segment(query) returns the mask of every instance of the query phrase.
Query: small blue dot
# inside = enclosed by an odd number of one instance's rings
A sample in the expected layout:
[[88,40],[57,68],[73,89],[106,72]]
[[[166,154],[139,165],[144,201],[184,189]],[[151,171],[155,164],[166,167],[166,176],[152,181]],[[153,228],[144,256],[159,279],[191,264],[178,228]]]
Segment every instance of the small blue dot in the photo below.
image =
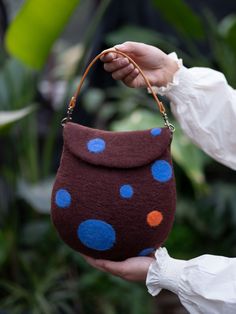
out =
[[143,249],[138,255],[139,256],[147,256],[155,251],[155,248],[145,248],[147,249]]
[[88,219],[90,220],[83,221],[79,226],[77,230],[77,235],[81,242],[87,247],[96,250],[100,251],[104,251],[108,250],[113,247],[114,244],[116,239],[116,235],[115,231],[112,226],[104,221],[100,220],[92,219]]
[[160,135],[162,130],[160,129],[162,128],[152,128],[154,129],[150,129],[152,130],[150,131],[152,136],[156,136]]
[[96,139],[92,139],[88,141],[87,146],[88,150],[93,153],[99,153],[103,151],[104,151],[104,150],[106,146],[106,145],[105,141],[101,138],[94,138]]
[[157,160],[152,164],[151,169],[152,175],[154,179],[160,182],[166,182],[170,180],[172,176],[172,168],[169,162],[168,162],[164,160]]
[[65,189],[60,189],[56,192],[55,201],[56,205],[61,208],[65,208],[70,206],[71,202],[71,196],[69,192]]
[[132,197],[134,192],[133,193],[133,189],[131,185],[127,184],[126,185],[122,185],[120,188],[120,196],[123,198],[130,198]]

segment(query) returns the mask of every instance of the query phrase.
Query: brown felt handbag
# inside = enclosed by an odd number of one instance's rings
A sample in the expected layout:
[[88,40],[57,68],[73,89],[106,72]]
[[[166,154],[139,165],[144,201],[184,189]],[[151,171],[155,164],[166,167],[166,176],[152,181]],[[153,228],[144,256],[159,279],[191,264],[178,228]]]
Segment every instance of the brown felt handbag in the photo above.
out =
[[90,128],[71,122],[71,115],[84,80],[90,68],[106,51],[96,56],[89,65],[82,78],[78,88],[69,105],[66,117],[63,121],[63,132],[64,144],[60,164],[52,191],[51,204],[51,210],[52,220],[61,238],[73,249],[87,255],[97,258],[116,260],[123,260],[130,257],[149,255],[165,241],[172,227],[176,205],[176,191],[174,174],[170,152],[170,148],[174,128],[168,121],[164,106],[158,99],[145,75],[136,63],[127,55],[118,51],[109,50],[128,58],[133,65],[138,68],[154,98],[164,119],[164,126],[141,131],[131,131],[117,132],[107,131]]

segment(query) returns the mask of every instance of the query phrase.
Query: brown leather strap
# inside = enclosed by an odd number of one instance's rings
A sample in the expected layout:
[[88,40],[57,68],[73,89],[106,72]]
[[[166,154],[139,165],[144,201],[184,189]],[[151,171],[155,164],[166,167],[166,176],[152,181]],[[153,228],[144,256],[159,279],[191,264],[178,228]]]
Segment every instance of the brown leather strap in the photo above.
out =
[[104,55],[111,52],[121,55],[129,60],[134,66],[134,67],[138,69],[151,93],[153,97],[156,102],[161,114],[162,114],[165,122],[165,126],[169,127],[172,132],[174,131],[174,127],[173,125],[169,123],[167,115],[163,103],[159,100],[152,87],[147,77],[137,63],[130,57],[126,54],[118,50],[112,49],[107,49],[99,54],[90,62],[85,71],[81,79],[77,89],[72,98],[69,104],[67,114],[67,118],[62,119],[62,125],[67,122],[71,120],[71,115],[76,104],[77,99],[81,90],[83,83],[89,71],[96,61],[102,57]]
[[144,80],[146,84],[146,85],[150,90],[158,106],[161,113],[165,113],[165,109],[162,103],[158,98],[154,92],[150,83],[148,79],[139,66],[135,61],[133,61],[131,57],[130,57],[126,54],[120,51],[113,49],[109,49],[107,50],[106,50],[97,55],[89,64],[86,69],[81,79],[77,89],[72,99],[70,106],[73,107],[74,107],[79,94],[84,81],[89,71],[96,61],[102,56],[106,54],[111,52],[121,55],[129,60],[134,66],[134,67],[138,69]]

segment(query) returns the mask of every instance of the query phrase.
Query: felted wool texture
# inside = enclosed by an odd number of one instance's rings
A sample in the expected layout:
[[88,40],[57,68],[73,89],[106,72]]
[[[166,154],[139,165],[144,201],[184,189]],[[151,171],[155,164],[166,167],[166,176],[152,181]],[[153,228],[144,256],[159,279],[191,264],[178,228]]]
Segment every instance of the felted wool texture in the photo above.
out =
[[[172,135],[168,128],[159,128],[142,131],[114,132],[103,131],[89,128],[69,122],[64,127],[64,146],[60,164],[52,191],[51,208],[52,220],[61,238],[71,247],[75,250],[92,257],[119,261],[131,257],[148,254],[161,246],[166,239],[172,227],[176,204],[176,195],[174,174],[170,152],[170,147]],[[155,224],[155,215],[162,218],[159,223]]]

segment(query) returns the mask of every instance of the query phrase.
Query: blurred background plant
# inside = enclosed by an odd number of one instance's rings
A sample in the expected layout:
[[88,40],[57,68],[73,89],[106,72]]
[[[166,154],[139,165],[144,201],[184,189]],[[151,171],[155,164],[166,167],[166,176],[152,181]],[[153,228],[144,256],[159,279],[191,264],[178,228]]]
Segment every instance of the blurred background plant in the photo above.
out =
[[[1,146],[0,169],[0,312],[8,314],[38,314],[69,313],[108,314],[125,313],[129,314],[176,313],[168,293],[168,302],[162,303],[160,295],[157,303],[147,293],[143,284],[130,283],[96,271],[82,261],[79,255],[68,248],[59,240],[50,220],[50,194],[62,147],[60,120],[65,115],[66,105],[88,60],[103,49],[127,40],[139,41],[158,46],[168,53],[175,50],[187,66],[208,66],[223,72],[232,86],[236,88],[236,19],[234,2],[226,3],[222,9],[220,1],[192,1],[174,0],[168,1],[148,0],[130,1],[92,0],[54,1],[39,0],[15,1],[0,1],[0,35],[2,43],[0,53],[0,142]],[[187,139],[175,121],[176,129],[172,148],[178,191],[178,205],[175,224],[166,244],[171,255],[177,258],[189,258],[205,253],[236,256],[236,218],[235,173],[206,156]],[[98,62],[91,73],[81,95],[79,105],[74,114],[74,120],[86,125],[114,130],[129,130],[150,128],[162,124],[153,101],[144,90],[132,90],[114,82]],[[168,101],[163,100],[168,108]]]

